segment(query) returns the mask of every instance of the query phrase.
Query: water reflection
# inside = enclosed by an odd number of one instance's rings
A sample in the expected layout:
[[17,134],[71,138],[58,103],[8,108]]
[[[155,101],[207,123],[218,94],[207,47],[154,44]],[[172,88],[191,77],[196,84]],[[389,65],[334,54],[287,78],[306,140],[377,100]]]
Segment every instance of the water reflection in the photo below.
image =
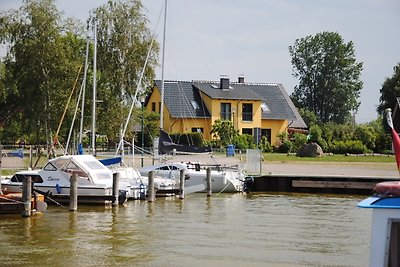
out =
[[221,194],[208,197],[204,194],[187,195],[184,200],[174,199],[157,199],[156,202],[134,201],[118,207],[90,207],[80,206],[75,213],[58,207],[50,206],[45,214],[29,218],[17,216],[0,217],[0,243],[9,249],[2,251],[2,262],[8,265],[26,265],[57,266],[61,263],[65,266],[189,266],[265,266],[269,264],[273,266],[367,266],[370,223],[370,212],[355,207],[360,198],[346,197],[288,194],[284,195],[264,194],[243,195],[239,194]]

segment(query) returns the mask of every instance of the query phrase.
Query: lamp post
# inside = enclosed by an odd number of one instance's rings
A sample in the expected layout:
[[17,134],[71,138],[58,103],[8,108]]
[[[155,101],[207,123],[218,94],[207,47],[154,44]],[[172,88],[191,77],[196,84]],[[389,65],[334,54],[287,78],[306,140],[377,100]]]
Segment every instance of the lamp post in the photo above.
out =
[[140,99],[141,103],[141,109],[142,113],[141,120],[141,153],[142,154],[141,159],[141,167],[143,167],[144,155],[144,105],[145,97],[143,96],[142,95]]

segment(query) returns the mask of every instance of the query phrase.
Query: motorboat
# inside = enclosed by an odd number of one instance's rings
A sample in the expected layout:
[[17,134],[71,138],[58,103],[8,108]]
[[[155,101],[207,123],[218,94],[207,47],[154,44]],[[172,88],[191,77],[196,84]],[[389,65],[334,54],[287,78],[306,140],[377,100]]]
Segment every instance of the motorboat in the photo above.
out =
[[[31,176],[33,183],[34,190],[43,193],[51,199],[55,199],[59,202],[69,202],[70,186],[70,179],[73,173],[77,174],[78,178],[78,203],[102,203],[112,201],[113,177],[113,172],[104,165],[92,155],[67,155],[51,159],[46,163],[42,169],[32,170],[26,170],[17,172],[9,179],[3,179],[1,182],[3,192],[11,193],[16,192],[21,192],[23,177]],[[120,196],[120,203],[125,201],[126,197],[135,196],[139,187],[130,184],[127,182],[123,181],[119,184]]]
[[375,195],[361,201],[358,206],[362,208],[368,208],[372,209],[372,221],[370,245],[369,267],[382,266],[386,267],[393,266],[400,266],[400,255],[399,251],[400,245],[400,181],[392,181],[388,182],[378,183],[375,187]]
[[177,184],[179,184],[180,178],[180,171],[185,169],[185,188],[190,187],[194,187],[198,185],[206,185],[207,172],[207,168],[211,168],[211,179],[212,181],[211,186],[212,192],[216,193],[223,192],[229,193],[242,192],[243,190],[243,184],[245,177],[244,173],[236,166],[231,167],[218,165],[208,165],[197,162],[167,162],[144,167],[139,169],[139,172],[144,175],[151,171],[154,171],[155,175],[161,176],[171,180],[175,180]]

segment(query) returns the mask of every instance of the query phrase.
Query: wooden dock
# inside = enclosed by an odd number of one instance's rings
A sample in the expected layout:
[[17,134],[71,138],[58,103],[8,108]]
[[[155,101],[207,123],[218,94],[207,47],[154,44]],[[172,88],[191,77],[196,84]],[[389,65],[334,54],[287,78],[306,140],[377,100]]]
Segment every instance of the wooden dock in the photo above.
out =
[[337,194],[369,195],[373,192],[374,187],[378,182],[399,180],[399,178],[385,177],[380,178],[376,177],[362,176],[355,176],[351,177],[347,176],[327,175],[309,176],[311,175],[293,175],[269,174],[271,175],[258,176],[252,177],[252,183],[250,183],[247,192],[287,192],[310,193]]

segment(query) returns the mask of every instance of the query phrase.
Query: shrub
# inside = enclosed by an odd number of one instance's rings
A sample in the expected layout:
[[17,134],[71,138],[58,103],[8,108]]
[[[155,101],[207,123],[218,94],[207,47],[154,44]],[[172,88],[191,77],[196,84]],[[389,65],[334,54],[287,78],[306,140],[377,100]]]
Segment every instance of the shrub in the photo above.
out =
[[262,136],[260,143],[260,148],[262,151],[263,152],[269,153],[273,151],[272,145],[270,143],[267,138],[268,137]]
[[233,142],[237,150],[238,149],[246,149],[250,148],[251,149],[256,147],[256,145],[254,143],[253,136],[251,135],[245,134],[241,134],[243,135],[239,135],[234,138],[234,142]]
[[203,144],[203,137],[201,133],[196,132],[192,132],[190,133],[174,133],[170,134],[170,136],[174,143],[185,145],[202,146]]
[[304,134],[299,133],[295,133],[293,136],[292,146],[293,144],[292,150],[293,152],[297,152],[306,142],[307,144],[307,136]]
[[359,154],[366,153],[368,149],[367,148],[360,140],[359,140],[336,141],[335,139],[329,147],[329,152],[331,152],[335,154],[344,154],[348,153],[353,154]]
[[278,146],[274,147],[274,152],[283,153],[288,153],[292,151],[293,144],[292,143],[290,140],[287,139],[285,140]]

